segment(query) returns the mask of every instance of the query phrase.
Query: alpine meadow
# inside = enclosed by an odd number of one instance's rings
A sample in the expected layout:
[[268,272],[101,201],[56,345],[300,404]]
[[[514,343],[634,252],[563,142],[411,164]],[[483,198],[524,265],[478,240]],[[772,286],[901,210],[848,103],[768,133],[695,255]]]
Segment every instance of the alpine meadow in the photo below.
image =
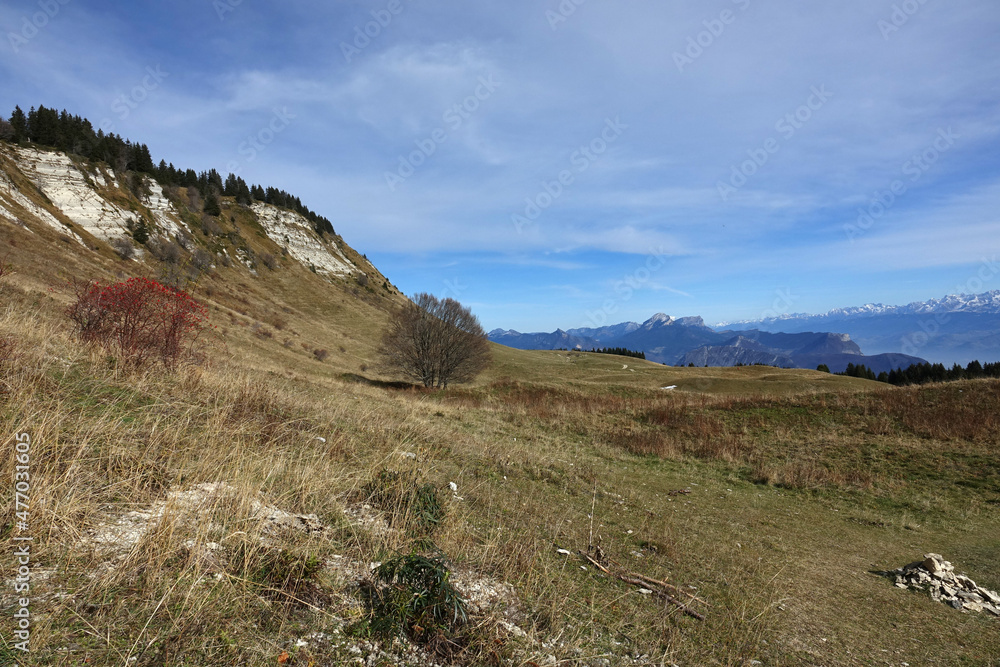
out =
[[1000,10],[993,1],[796,3],[543,0],[479,5],[401,0],[285,4],[173,0],[160,4],[15,0],[0,15],[0,433],[0,665],[18,666],[725,667],[1000,666],[1000,320],[999,207]]

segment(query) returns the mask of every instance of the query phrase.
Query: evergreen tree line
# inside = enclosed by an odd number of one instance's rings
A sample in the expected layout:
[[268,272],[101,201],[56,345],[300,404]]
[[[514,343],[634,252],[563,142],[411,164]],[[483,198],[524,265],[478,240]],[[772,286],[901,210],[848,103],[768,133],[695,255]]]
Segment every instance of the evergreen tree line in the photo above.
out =
[[641,351],[633,351],[622,347],[608,348],[599,348],[601,349],[592,348],[591,352],[593,353],[617,355],[641,359],[645,360],[645,353]]
[[33,143],[108,164],[120,175],[130,172],[149,175],[163,185],[198,189],[205,202],[205,213],[216,216],[221,213],[218,202],[218,196],[233,197],[238,204],[249,206],[255,201],[293,210],[309,220],[317,233],[335,234],[331,222],[303,205],[299,198],[273,187],[251,186],[235,174],[229,174],[225,181],[214,168],[197,174],[193,169],[178,169],[162,160],[156,165],[146,144],[134,143],[113,133],[105,134],[102,128],[95,131],[89,120],[42,106],[31,108],[26,115],[17,105],[7,121],[0,119],[0,139],[20,143]]
[[873,371],[862,364],[849,363],[844,372],[837,374],[852,377],[858,377],[900,386],[938,382],[947,382],[968,379],[993,378],[1000,378],[1000,362],[989,363],[983,364],[976,360],[971,362],[964,368],[960,364],[955,364],[949,369],[939,363],[932,364],[928,362],[921,364],[914,364],[905,369],[898,369],[887,372],[883,371],[876,375]]

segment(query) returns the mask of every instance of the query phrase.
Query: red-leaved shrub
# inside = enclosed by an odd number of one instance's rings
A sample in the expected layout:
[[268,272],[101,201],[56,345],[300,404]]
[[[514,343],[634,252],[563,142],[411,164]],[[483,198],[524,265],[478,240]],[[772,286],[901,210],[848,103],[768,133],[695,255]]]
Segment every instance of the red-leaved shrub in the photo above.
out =
[[155,360],[168,367],[175,367],[181,362],[193,358],[196,341],[207,326],[207,309],[182,291],[171,289],[155,281],[143,278],[132,278],[124,282],[102,285],[97,280],[77,287],[77,300],[68,310],[68,314],[77,326],[77,333],[84,342],[100,345],[118,356],[126,364],[138,367]]

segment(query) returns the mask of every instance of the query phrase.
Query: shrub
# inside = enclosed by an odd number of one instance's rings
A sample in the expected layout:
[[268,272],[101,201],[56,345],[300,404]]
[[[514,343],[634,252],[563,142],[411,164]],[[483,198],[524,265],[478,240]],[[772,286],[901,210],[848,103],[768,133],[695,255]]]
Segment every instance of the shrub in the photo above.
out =
[[442,523],[445,517],[444,506],[434,485],[429,483],[420,484],[416,472],[398,472],[382,468],[361,490],[365,501],[390,514],[405,525],[411,533],[416,535],[431,533]]
[[405,633],[413,639],[422,643],[430,642],[442,634],[464,624],[468,619],[465,603],[450,581],[450,571],[441,553],[428,557],[415,553],[394,558],[378,566],[374,572],[373,580],[362,586],[362,593],[369,611],[367,622],[371,631],[378,635],[389,637]]
[[235,574],[265,594],[276,594],[279,598],[296,597],[318,586],[316,581],[318,572],[322,569],[322,560],[313,554],[297,554],[284,549],[271,548],[243,543],[238,545],[234,550],[231,557],[231,567]]
[[138,367],[155,360],[170,368],[193,356],[197,339],[207,325],[207,309],[182,291],[172,290],[157,282],[143,278],[132,278],[126,281],[103,286],[97,280],[77,287],[76,300],[68,309],[68,315],[76,325],[78,335],[84,342],[99,345],[118,355],[121,360],[131,366]]
[[113,239],[111,242],[111,246],[122,260],[131,260],[135,254],[135,249],[128,237],[123,236]]
[[324,349],[314,349],[312,352],[314,356],[318,361],[323,362],[328,358],[329,354],[328,350]]
[[150,252],[160,261],[171,264],[178,264],[182,256],[182,249],[177,243],[158,237],[148,239],[146,246]]
[[269,269],[273,271],[278,268],[278,262],[275,256],[271,253],[264,253],[260,255],[261,262]]
[[201,227],[202,231],[206,236],[220,236],[223,234],[223,230],[217,221],[209,215],[202,215]]
[[182,232],[174,235],[175,242],[183,249],[189,252],[193,250],[194,244],[193,238],[186,232]]
[[252,330],[254,334],[258,337],[262,339],[269,339],[273,338],[273,332],[265,326],[258,322],[254,322],[252,326]]
[[211,269],[213,265],[215,257],[209,252],[203,249],[197,249],[193,254],[191,260],[191,266],[200,273],[205,272]]

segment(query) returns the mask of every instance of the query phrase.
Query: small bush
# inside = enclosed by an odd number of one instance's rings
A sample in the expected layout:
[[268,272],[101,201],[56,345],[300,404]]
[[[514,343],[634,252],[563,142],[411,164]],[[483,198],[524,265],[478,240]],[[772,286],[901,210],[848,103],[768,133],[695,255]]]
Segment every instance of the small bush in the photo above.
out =
[[182,256],[182,248],[175,242],[163,239],[159,237],[155,237],[148,240],[147,246],[152,255],[161,261],[170,264],[178,264]]
[[217,220],[207,215],[202,216],[201,226],[202,232],[207,236],[215,237],[223,235],[223,230],[217,221]]
[[468,619],[465,602],[450,581],[450,571],[441,553],[428,557],[415,553],[394,558],[380,565],[374,572],[373,580],[362,586],[362,593],[369,611],[367,622],[368,628],[375,634],[386,637],[404,634],[421,643],[428,643],[466,623]]
[[193,187],[187,187],[188,207],[193,211],[197,212],[202,210],[203,202],[200,193],[197,188]]
[[116,355],[129,366],[139,367],[155,359],[167,367],[175,367],[184,360],[193,358],[196,341],[207,325],[207,309],[184,292],[170,289],[157,282],[143,278],[132,278],[124,282],[103,286],[97,280],[77,287],[76,300],[66,312],[76,325],[78,335],[84,342],[99,345]]
[[428,534],[438,528],[445,518],[445,510],[434,484],[426,483],[420,484],[416,472],[399,472],[383,469],[365,485],[362,491],[364,499],[376,507],[393,515],[394,519],[399,520],[414,534]]
[[135,249],[129,238],[124,236],[116,238],[111,241],[111,246],[122,260],[131,260],[135,254]]
[[262,253],[259,257],[260,261],[270,270],[275,271],[278,267],[278,262],[276,257],[271,253]]
[[254,334],[258,337],[262,339],[272,339],[274,335],[272,331],[265,326],[258,322],[254,322],[252,326],[252,330]]
[[193,254],[191,260],[191,266],[200,273],[206,272],[211,269],[215,258],[211,253],[203,249],[197,249]]
[[199,274],[197,270],[189,264],[184,265],[178,264],[166,263],[159,266],[157,273],[156,281],[173,290],[183,290],[192,282],[198,278]]
[[265,594],[276,594],[281,598],[287,597],[280,594],[300,595],[317,587],[316,578],[322,567],[322,560],[314,555],[299,555],[283,549],[269,548],[243,543],[234,548],[231,558],[231,567],[236,575]]
[[328,350],[324,349],[314,349],[312,352],[314,356],[318,361],[323,362],[328,358],[329,354]]

